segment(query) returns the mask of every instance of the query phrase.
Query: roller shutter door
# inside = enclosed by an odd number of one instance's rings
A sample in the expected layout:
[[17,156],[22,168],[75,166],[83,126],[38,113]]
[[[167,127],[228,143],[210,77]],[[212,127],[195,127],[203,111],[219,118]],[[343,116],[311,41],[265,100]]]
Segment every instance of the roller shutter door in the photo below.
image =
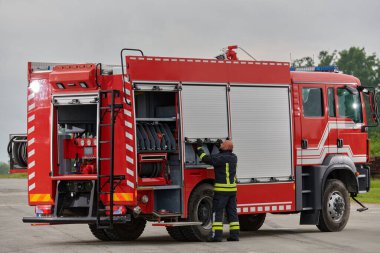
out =
[[280,87],[250,86],[232,86],[230,92],[231,120],[232,138],[235,146],[234,151],[238,157],[238,168],[237,177],[241,179],[250,178],[277,177],[287,177],[291,176],[292,161],[291,140],[291,126],[290,115],[289,90],[288,86]]
[[228,137],[228,128],[227,103],[226,86],[221,86],[187,85],[183,85],[182,90],[182,110],[184,133],[184,137],[191,138],[224,138]]

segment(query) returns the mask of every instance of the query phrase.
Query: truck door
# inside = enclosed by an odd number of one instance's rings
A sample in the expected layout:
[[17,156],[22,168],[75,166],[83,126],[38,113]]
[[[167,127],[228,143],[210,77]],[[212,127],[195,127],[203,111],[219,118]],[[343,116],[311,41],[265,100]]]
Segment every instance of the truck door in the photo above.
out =
[[323,85],[312,85],[300,85],[300,96],[302,99],[301,107],[302,105],[301,126],[301,144],[302,148],[301,155],[301,165],[320,165],[328,152],[328,120],[326,103],[325,86]]
[[337,112],[338,140],[337,138],[338,153],[345,154],[349,156],[355,163],[366,162],[367,137],[367,133],[362,131],[363,121],[363,107],[364,105],[362,97],[355,87],[338,86],[336,90],[337,92]]

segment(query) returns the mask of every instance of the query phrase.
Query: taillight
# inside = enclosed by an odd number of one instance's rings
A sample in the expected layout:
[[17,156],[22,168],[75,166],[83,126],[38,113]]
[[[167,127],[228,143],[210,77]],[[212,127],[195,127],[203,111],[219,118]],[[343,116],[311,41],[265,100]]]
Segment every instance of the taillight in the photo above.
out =
[[[116,215],[125,215],[127,211],[126,207],[125,206],[121,206],[117,205],[113,207],[113,214]],[[106,209],[109,211],[106,211],[107,216],[108,215],[110,214],[109,210],[110,208],[108,205]]]
[[124,206],[115,206],[114,209],[114,214],[117,215],[125,215],[126,213],[126,207]]
[[50,205],[39,205],[35,206],[35,213],[38,215],[48,215],[52,214],[52,206]]

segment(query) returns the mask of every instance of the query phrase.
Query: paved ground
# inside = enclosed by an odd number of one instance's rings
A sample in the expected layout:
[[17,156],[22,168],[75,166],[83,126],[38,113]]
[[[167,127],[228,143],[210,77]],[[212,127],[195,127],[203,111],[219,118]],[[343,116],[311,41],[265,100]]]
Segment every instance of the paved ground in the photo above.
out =
[[0,179],[0,252],[102,252],[137,252],[142,253],[151,252],[158,253],[179,252],[183,253],[188,252],[226,252],[230,253],[245,252],[343,252],[379,252],[380,246],[380,205],[371,205],[369,211],[362,213],[352,211],[349,223],[344,231],[337,233],[320,233],[315,226],[298,226],[298,215],[269,215],[264,225],[260,231],[252,233],[242,233],[240,242],[206,243],[183,243],[172,240],[163,228],[152,227],[148,224],[146,229],[142,236],[135,242],[102,242],[95,239],[85,225],[32,226],[21,222],[21,216],[33,216],[33,208],[27,206],[26,195],[26,181],[17,179]]

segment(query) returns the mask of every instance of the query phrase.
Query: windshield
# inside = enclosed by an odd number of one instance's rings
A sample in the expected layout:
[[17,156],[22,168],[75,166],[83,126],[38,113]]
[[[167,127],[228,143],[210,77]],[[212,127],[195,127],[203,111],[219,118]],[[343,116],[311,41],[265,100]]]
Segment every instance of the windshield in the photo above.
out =
[[338,88],[337,91],[338,96],[339,114],[340,117],[344,117],[351,118],[355,123],[359,123],[363,122],[362,115],[362,111],[360,95],[358,94],[354,94],[350,93],[347,89],[343,88]]

